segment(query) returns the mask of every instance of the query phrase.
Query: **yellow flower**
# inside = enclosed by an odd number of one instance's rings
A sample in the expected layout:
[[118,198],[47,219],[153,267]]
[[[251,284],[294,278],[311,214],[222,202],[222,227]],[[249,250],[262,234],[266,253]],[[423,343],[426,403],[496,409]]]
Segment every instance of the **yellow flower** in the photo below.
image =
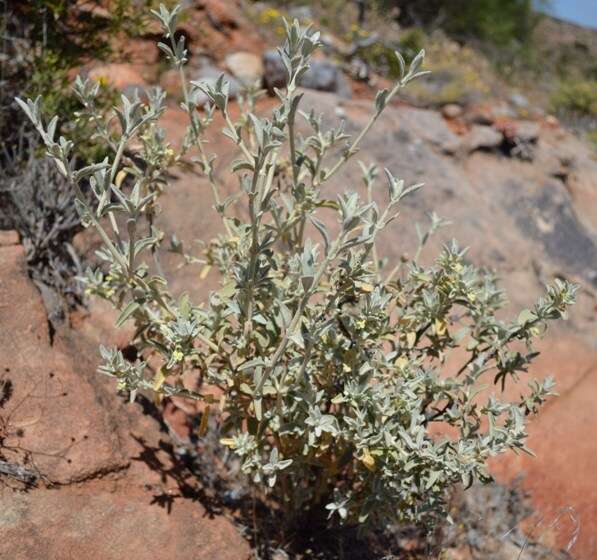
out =
[[178,348],[173,352],[172,357],[176,362],[180,362],[184,357],[184,353],[179,349]]
[[408,359],[404,356],[400,356],[395,362],[395,365],[401,370],[405,368],[408,363]]
[[440,336],[443,335],[446,331],[446,325],[445,321],[439,319],[435,319],[434,324],[434,329],[436,334]]
[[233,438],[223,438],[221,439],[220,440],[220,444],[233,449],[235,448],[235,443]]
[[361,461],[369,471],[374,471],[376,467],[375,461],[375,458],[371,455],[368,449],[365,449],[362,454],[360,458]]

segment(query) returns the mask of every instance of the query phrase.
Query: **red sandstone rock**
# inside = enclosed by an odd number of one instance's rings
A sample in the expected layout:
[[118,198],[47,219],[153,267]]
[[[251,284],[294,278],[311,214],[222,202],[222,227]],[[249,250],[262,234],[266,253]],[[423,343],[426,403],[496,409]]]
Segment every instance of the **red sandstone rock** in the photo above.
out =
[[111,64],[98,65],[91,68],[88,73],[90,79],[104,81],[115,88],[123,91],[131,87],[142,87],[146,86],[146,82],[138,69],[134,66],[130,64],[120,63],[109,63]]
[[108,410],[98,405],[93,389],[79,379],[70,356],[54,351],[50,344],[46,314],[38,290],[26,279],[23,249],[19,246],[0,248],[0,337],[0,361],[4,376],[12,382],[13,394],[2,411],[12,428],[5,443],[30,452],[37,468],[52,482],[63,484],[86,479],[99,473],[122,469],[128,464],[119,447],[113,419]]
[[[537,456],[533,458],[525,454],[505,456],[496,461],[492,469],[499,481],[511,481],[523,475],[523,485],[529,491],[537,513],[531,523],[543,519],[542,530],[546,529],[567,507],[572,509],[581,526],[577,543],[572,550],[574,557],[591,559],[597,550],[597,536],[593,529],[597,524],[597,485],[594,460],[597,455],[597,439],[594,401],[597,394],[597,353],[594,349],[578,347],[574,341],[569,341],[568,347],[561,349],[559,355],[554,352],[545,355],[534,370],[536,374],[549,372],[575,378],[575,382],[564,384],[559,397],[552,400],[538,417],[530,424],[528,445]],[[558,547],[564,548],[573,537],[574,529],[563,514],[560,525],[549,530],[546,538]]]
[[211,20],[213,25],[218,26],[235,27],[239,27],[240,13],[240,7],[236,1],[228,2],[221,0],[201,0],[201,3],[207,12]]
[[249,558],[249,549],[229,521],[222,517],[209,518],[199,504],[174,493],[164,495],[165,500],[163,507],[146,492],[135,490],[123,492],[108,484],[91,484],[80,487],[68,487],[57,490],[37,490],[26,494],[7,492],[0,496],[0,557],[15,560],[64,560],[72,558],[87,558],[95,560],[159,560],[168,559],[244,560]]
[[0,247],[17,245],[19,242],[19,237],[17,231],[0,231]]
[[99,341],[106,346],[114,346],[122,349],[129,345],[134,332],[134,324],[131,322],[127,322],[119,328],[114,327],[120,313],[113,307],[111,303],[96,296],[91,296],[87,303],[87,307],[75,310],[70,316],[72,328],[90,340],[95,340]]
[[[154,417],[142,412],[140,404],[126,404],[114,394],[113,381],[96,375],[97,349],[94,332],[65,330],[50,340],[47,320],[39,293],[27,279],[22,246],[0,246],[0,375],[12,383],[13,393],[0,411],[9,437],[4,439],[3,458],[16,463],[25,459],[25,454],[6,448],[12,446],[28,452],[30,469],[41,473],[40,485],[25,494],[3,487],[0,497],[0,558],[19,560],[41,559],[56,560],[85,557],[103,560],[127,558],[133,560],[204,558],[219,560],[248,559],[249,547],[229,521],[222,517],[209,518],[200,503],[192,498],[197,479],[179,464]],[[145,408],[151,412],[152,403],[145,403]]]

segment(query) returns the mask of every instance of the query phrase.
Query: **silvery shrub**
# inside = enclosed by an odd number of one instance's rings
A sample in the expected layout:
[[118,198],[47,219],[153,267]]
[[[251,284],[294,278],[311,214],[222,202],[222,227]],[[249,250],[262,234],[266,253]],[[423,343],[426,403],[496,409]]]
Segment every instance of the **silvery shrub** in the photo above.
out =
[[[234,121],[229,111],[229,85],[222,77],[213,85],[186,81],[184,67],[188,56],[183,37],[174,38],[179,7],[170,11],[163,6],[155,14],[162,24],[166,42],[158,45],[181,75],[183,103],[189,122],[182,147],[176,152],[166,140],[158,122],[165,109],[165,94],[157,89],[144,101],[124,96],[110,123],[95,108],[98,85],[78,78],[74,87],[83,107],[78,117],[111,152],[111,157],[78,169],[71,164],[74,145],[64,137],[55,140],[58,116],[46,123],[40,114],[40,100],[18,101],[43,138],[48,155],[70,183],[82,223],[97,230],[104,244],[98,254],[105,265],[85,275],[87,290],[110,301],[120,312],[117,325],[133,321],[139,359],[129,362],[117,348],[101,348],[101,372],[117,378],[117,388],[135,398],[137,390],[204,401],[202,434],[211,414],[220,420],[221,442],[235,452],[252,483],[275,499],[288,521],[308,512],[323,513],[341,523],[424,522],[428,515],[444,511],[447,491],[456,484],[488,480],[487,459],[508,451],[525,451],[526,422],[553,393],[553,380],[531,381],[519,399],[509,400],[502,395],[506,383],[519,381],[536,355],[531,342],[543,334],[549,320],[565,317],[567,307],[574,302],[576,286],[558,279],[532,307],[510,322],[495,317],[506,301],[492,274],[470,264],[456,242],[447,244],[428,268],[419,265],[420,250],[443,222],[434,213],[413,258],[387,268],[375,248],[378,236],[397,216],[402,200],[422,185],[407,185],[390,171],[361,165],[363,180],[334,200],[326,199],[322,188],[357,153],[361,141],[399,90],[422,75],[423,50],[407,65],[398,52],[399,81],[377,94],[367,126],[352,140],[342,128],[324,129],[320,115],[300,112],[302,93],[297,86],[319,44],[319,33],[287,23],[285,44],[278,50],[288,75],[287,88],[275,91],[279,103],[267,118],[254,113],[254,96],[247,95],[241,117]],[[215,210],[222,217],[224,233],[208,243],[203,262],[220,270],[222,287],[199,306],[186,295],[172,296],[158,257],[166,236],[155,227],[158,198],[168,190],[168,169],[180,163],[190,155],[211,186]],[[239,159],[230,166],[241,186],[235,195],[224,199],[204,135],[218,111],[226,124],[223,134],[238,147]],[[173,237],[168,248],[190,261],[181,242]],[[386,189],[385,205],[373,203],[372,190]],[[329,228],[317,215],[333,215],[338,227]],[[183,378],[199,377],[195,391],[184,387]],[[297,121],[303,120],[311,132],[305,137],[297,133]],[[453,355],[461,357],[459,368],[445,365]],[[239,219],[232,209],[242,204],[247,218]],[[134,140],[137,147],[134,159],[124,154]],[[210,103],[198,111],[206,95]]]

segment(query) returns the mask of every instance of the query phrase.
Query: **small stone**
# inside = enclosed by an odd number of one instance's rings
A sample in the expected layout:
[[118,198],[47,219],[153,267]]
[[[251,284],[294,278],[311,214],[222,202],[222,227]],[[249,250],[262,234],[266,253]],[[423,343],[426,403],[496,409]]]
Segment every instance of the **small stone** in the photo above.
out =
[[471,152],[480,149],[493,149],[498,147],[502,144],[503,136],[500,132],[489,126],[473,125],[471,129],[464,139],[464,143],[467,149]]
[[338,69],[336,65],[326,60],[313,60],[309,69],[304,75],[301,80],[301,86],[310,89],[322,91],[335,92],[337,88]]
[[461,106],[455,103],[451,103],[443,106],[441,110],[443,116],[448,119],[455,119],[459,117],[463,114],[463,110]]
[[228,55],[225,59],[225,63],[227,68],[233,76],[246,86],[252,85],[256,83],[261,83],[264,73],[264,66],[261,58],[253,53],[247,52],[237,52]]
[[119,90],[128,94],[132,93],[133,89],[142,90],[146,88],[147,84],[145,80],[138,70],[133,66],[129,64],[119,63],[114,63],[96,66],[90,69],[88,73],[89,78],[109,85]]
[[[352,92],[347,81],[336,64],[328,60],[313,60],[309,69],[303,76],[300,82],[300,86],[309,89],[336,93],[341,96],[347,98],[351,96]],[[265,84],[268,89],[279,88],[285,87],[288,78],[286,70],[277,51],[269,51],[264,54],[263,60],[265,71]]]
[[537,122],[529,121],[521,121],[516,124],[515,131],[515,135],[518,140],[522,142],[529,143],[533,143],[537,141],[539,136],[540,130],[540,126]]

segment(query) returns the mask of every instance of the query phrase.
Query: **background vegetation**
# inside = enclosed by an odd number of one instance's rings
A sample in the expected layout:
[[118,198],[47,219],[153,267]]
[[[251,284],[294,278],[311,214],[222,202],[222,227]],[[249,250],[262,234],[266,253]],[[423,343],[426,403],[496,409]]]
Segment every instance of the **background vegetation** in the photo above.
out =
[[[74,277],[81,272],[81,264],[72,244],[73,237],[82,228],[72,198],[62,177],[41,158],[42,150],[30,124],[13,100],[17,95],[41,96],[43,109],[59,115],[58,131],[67,131],[77,146],[77,166],[105,154],[106,149],[84,130],[76,115],[81,106],[71,86],[71,71],[91,60],[106,59],[113,55],[113,40],[120,35],[136,34],[143,28],[146,10],[138,11],[131,0],[115,0],[108,15],[99,0],[90,0],[84,3],[73,0],[32,0],[6,4],[0,20],[3,59],[0,68],[0,136],[3,140],[0,156],[0,229],[16,229],[27,251],[27,260],[31,276],[41,289],[51,320],[57,320],[65,315],[65,309],[82,301],[82,290]],[[100,113],[116,101],[116,92],[103,84],[97,102]]]
[[[538,11],[536,3],[529,0],[431,0],[424,2],[413,0],[355,0],[348,2],[337,0],[306,2],[298,0],[279,0],[276,4],[284,11],[291,11],[298,6],[308,6],[314,18],[349,42],[367,45],[357,49],[356,54],[385,76],[395,77],[397,69],[392,57],[393,50],[400,49],[409,59],[424,46],[428,53],[427,62],[434,75],[427,84],[417,84],[408,101],[424,106],[440,106],[447,103],[469,104],[515,98],[514,109],[522,117],[553,113],[565,123],[591,138],[595,136],[597,89],[595,83],[597,72],[597,42],[594,31],[556,20]],[[547,7],[550,1],[546,0],[542,4]]]

